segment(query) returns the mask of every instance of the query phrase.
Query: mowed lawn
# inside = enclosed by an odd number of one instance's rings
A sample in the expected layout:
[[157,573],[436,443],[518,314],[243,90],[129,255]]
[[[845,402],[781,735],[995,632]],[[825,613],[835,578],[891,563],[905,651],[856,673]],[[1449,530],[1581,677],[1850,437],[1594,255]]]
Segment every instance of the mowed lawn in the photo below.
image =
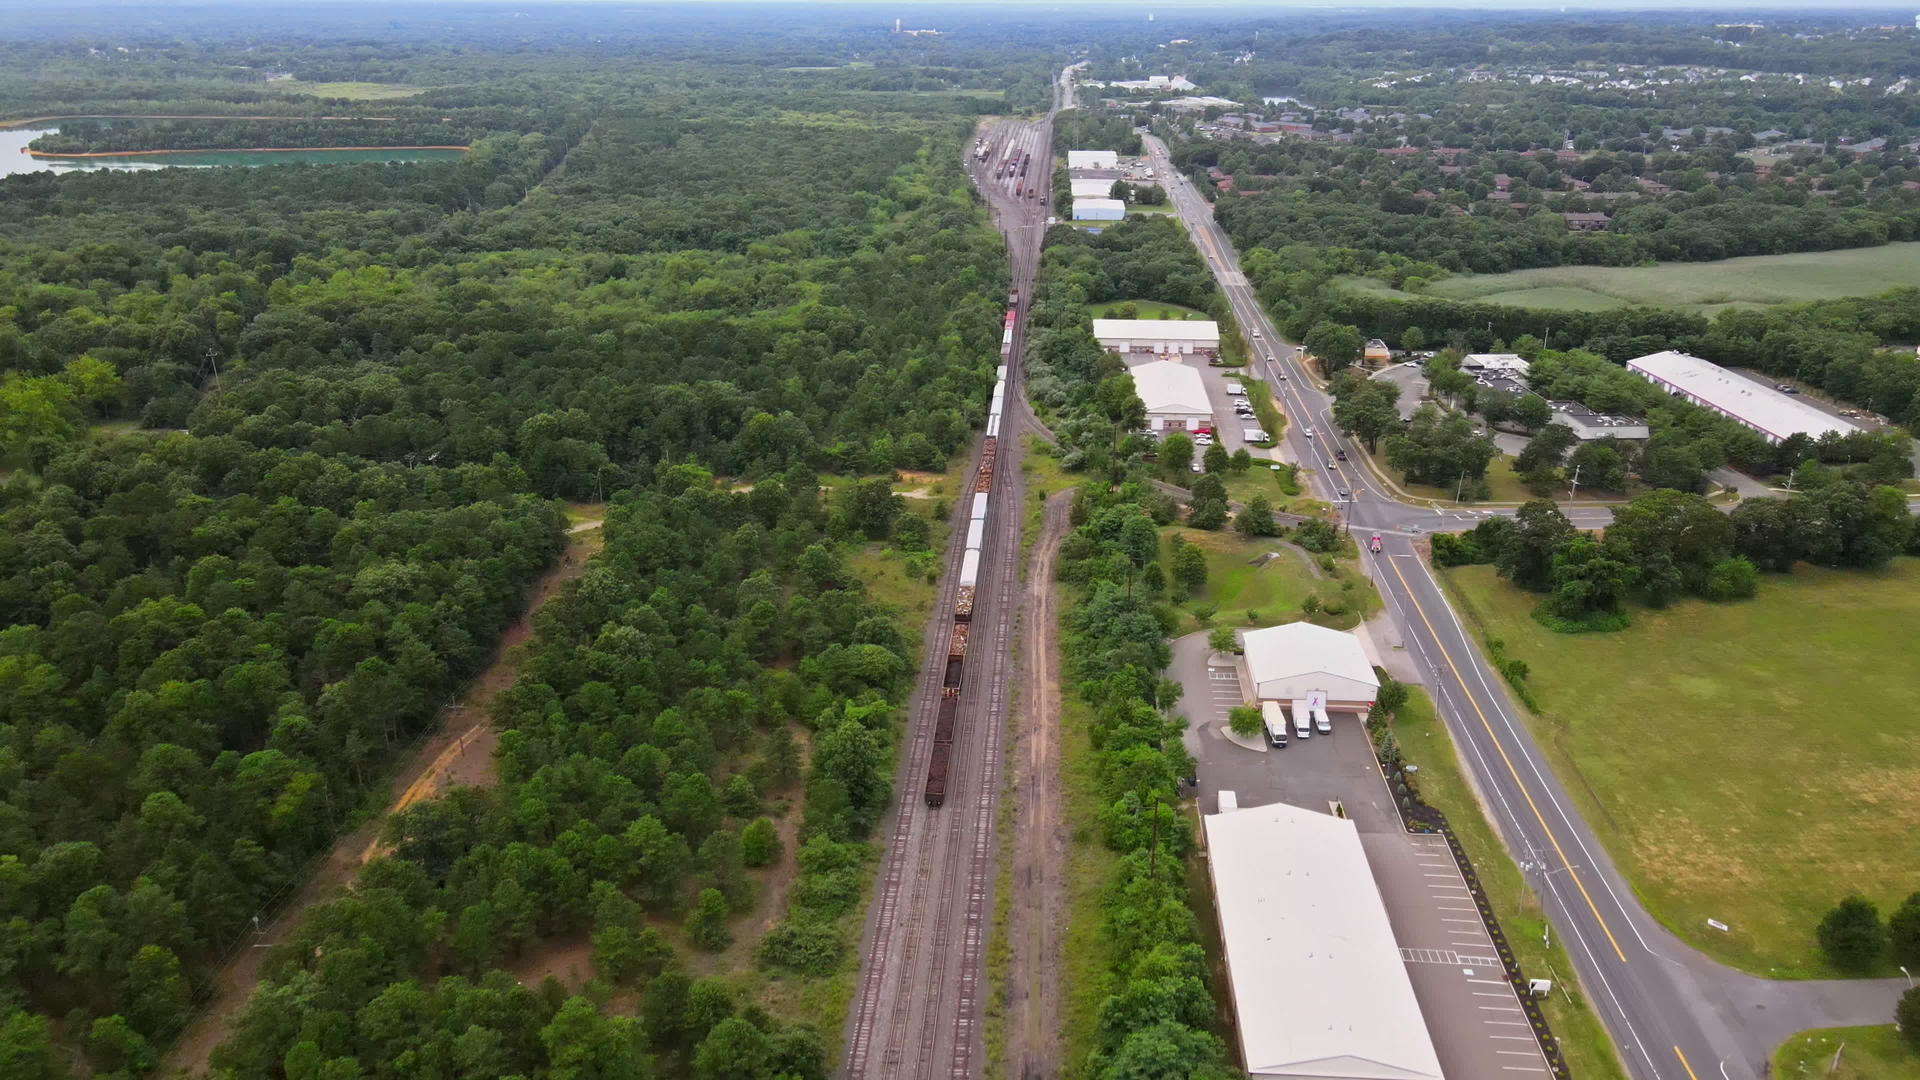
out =
[[[1818,1029],[1796,1035],[1781,1046],[1774,1056],[1774,1076],[1782,1078],[1819,1077],[1828,1080],[1920,1080],[1920,1055],[1904,1044],[1890,1023],[1884,1026]],[[1838,1067],[1828,1072],[1838,1053]]]
[[[1676,933],[1712,955],[1754,973],[1786,977],[1832,976],[1814,944],[1814,928],[1828,907],[1848,892],[1860,892],[1888,911],[1920,885],[1920,866],[1912,857],[1920,825],[1920,730],[1915,721],[1913,631],[1920,626],[1920,560],[1902,559],[1884,573],[1840,572],[1802,566],[1789,576],[1768,575],[1752,601],[1723,605],[1689,600],[1660,611],[1635,609],[1631,628],[1615,634],[1562,635],[1549,631],[1529,617],[1538,597],[1513,588],[1483,565],[1445,572],[1454,592],[1490,635],[1504,639],[1508,655],[1526,662],[1544,714],[1528,720],[1564,781],[1651,911]],[[1727,934],[1706,927],[1709,917],[1729,923]]]
[[1092,306],[1090,318],[1121,318],[1116,312],[1125,304],[1133,304],[1137,311],[1132,317],[1141,319],[1202,320],[1209,318],[1205,312],[1180,305],[1153,300],[1138,299],[1126,301],[1114,301]]
[[[1920,285],[1920,242],[1902,242],[1867,248],[1737,258],[1703,263],[1667,263],[1646,267],[1606,267],[1576,266],[1532,269],[1492,275],[1464,275],[1434,282],[1421,294],[1438,298],[1560,310],[1598,310],[1629,305],[1664,306],[1710,312],[1729,306],[1753,306],[1879,294],[1895,287]],[[1372,279],[1343,279],[1347,286],[1378,295],[1411,297]]]

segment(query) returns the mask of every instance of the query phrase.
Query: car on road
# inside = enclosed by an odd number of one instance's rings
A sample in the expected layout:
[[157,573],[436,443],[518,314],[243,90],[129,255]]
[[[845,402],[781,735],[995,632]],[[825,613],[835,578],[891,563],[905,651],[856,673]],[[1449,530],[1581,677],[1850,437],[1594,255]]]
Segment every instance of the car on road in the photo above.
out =
[[1336,460],[1343,461],[1348,460],[1346,452],[1344,449],[1336,449],[1335,454]]
[[1190,471],[1197,474],[1203,472],[1203,467],[1201,463],[1197,462],[1190,463]]
[[1303,429],[1304,438],[1314,438],[1314,431],[1310,426]]
[[1352,497],[1350,491],[1342,489],[1338,493],[1338,495],[1341,500],[1350,501]]
[[1256,339],[1262,338],[1262,332],[1258,329],[1251,330],[1251,336]]

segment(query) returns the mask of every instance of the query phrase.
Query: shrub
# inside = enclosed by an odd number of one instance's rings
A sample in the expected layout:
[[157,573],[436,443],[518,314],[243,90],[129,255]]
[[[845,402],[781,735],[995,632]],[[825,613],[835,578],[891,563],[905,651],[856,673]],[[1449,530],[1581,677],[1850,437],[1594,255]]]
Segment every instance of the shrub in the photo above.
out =
[[1920,987],[1909,987],[1902,995],[1897,1003],[1893,1020],[1898,1025],[1902,1039],[1914,1052],[1920,1052]]
[[1310,518],[1299,525],[1294,531],[1294,541],[1309,552],[1330,553],[1337,549],[1339,541],[1338,533],[1333,524],[1323,519]]
[[1250,738],[1259,733],[1262,727],[1262,717],[1259,709],[1248,705],[1236,705],[1229,710],[1229,728],[1234,734],[1244,738]]
[[1861,896],[1851,895],[1839,902],[1823,919],[1817,929],[1817,940],[1823,952],[1836,968],[1849,972],[1860,972],[1870,969],[1881,957],[1887,945],[1887,930],[1874,904]]
[[696,947],[715,952],[725,949],[732,941],[732,934],[725,923],[730,909],[726,898],[717,888],[706,888],[701,891],[685,925],[688,938]]
[[780,856],[781,844],[777,831],[769,819],[761,817],[748,824],[742,832],[740,840],[742,860],[747,867],[762,867],[775,862]]
[[1709,599],[1722,602],[1750,598],[1757,592],[1758,572],[1754,564],[1745,558],[1736,556],[1722,560],[1714,565],[1709,572],[1706,587],[1706,594]]
[[789,917],[769,931],[758,946],[758,959],[765,966],[783,968],[804,974],[818,976],[830,975],[840,967],[845,949],[840,933],[830,924],[820,921]]

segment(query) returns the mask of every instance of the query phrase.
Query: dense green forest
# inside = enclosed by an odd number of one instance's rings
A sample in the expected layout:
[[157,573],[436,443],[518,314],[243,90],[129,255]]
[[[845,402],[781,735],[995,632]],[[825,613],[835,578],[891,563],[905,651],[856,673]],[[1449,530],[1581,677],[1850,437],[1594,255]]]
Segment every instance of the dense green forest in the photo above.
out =
[[[605,552],[542,613],[519,682],[497,700],[500,787],[457,791],[411,809],[349,895],[314,910],[268,961],[266,981],[215,1059],[232,1077],[527,1075],[823,1076],[831,1043],[818,1004],[775,1018],[744,978],[693,978],[680,957],[723,946],[780,842],[773,823],[792,813],[798,873],[782,922],[747,955],[766,982],[824,980],[852,962],[848,939],[870,860],[865,831],[885,802],[912,640],[846,567],[850,546],[890,534],[899,507],[880,481],[825,498],[818,475],[939,467],[972,436],[993,380],[1005,260],[959,170],[974,119],[1006,99],[945,92],[1018,66],[951,48],[949,65],[892,64],[897,88],[865,68],[779,73],[749,46],[713,47],[694,33],[689,56],[650,65],[547,44],[470,51],[415,42],[341,74],[450,85],[379,113],[431,112],[478,136],[460,161],[20,175],[0,179],[0,672],[0,890],[6,898],[0,1054],[20,1076],[147,1073],[191,1014],[220,957],[351,821],[385,802],[384,779],[520,612],[528,586],[561,549],[562,499],[608,500]],[[92,111],[296,111],[285,92],[236,72],[248,50],[205,40],[144,48],[113,78],[66,45],[9,44],[41,78],[0,78],[0,99],[19,116]],[[592,993],[522,988],[499,968],[583,933],[593,940]],[[901,550],[926,540],[919,518],[902,518]],[[809,48],[844,57],[848,45],[824,36]]]

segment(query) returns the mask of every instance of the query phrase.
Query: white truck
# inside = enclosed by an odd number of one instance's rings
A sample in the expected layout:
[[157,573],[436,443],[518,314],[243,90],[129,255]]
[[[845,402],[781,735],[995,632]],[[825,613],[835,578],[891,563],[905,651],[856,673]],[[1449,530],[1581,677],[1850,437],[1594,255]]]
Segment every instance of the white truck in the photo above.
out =
[[1311,712],[1307,699],[1295,699],[1292,703],[1292,712],[1294,733],[1295,737],[1303,741],[1309,739],[1313,732]]
[[1262,701],[1261,708],[1264,725],[1272,747],[1276,749],[1284,749],[1288,744],[1288,737],[1286,720],[1278,701]]
[[1308,708],[1312,715],[1315,728],[1319,734],[1331,734],[1332,729],[1330,719],[1326,709],[1326,699],[1324,691],[1311,691],[1307,699]]
[[1229,813],[1239,810],[1236,792],[1230,790],[1217,791],[1218,813]]

